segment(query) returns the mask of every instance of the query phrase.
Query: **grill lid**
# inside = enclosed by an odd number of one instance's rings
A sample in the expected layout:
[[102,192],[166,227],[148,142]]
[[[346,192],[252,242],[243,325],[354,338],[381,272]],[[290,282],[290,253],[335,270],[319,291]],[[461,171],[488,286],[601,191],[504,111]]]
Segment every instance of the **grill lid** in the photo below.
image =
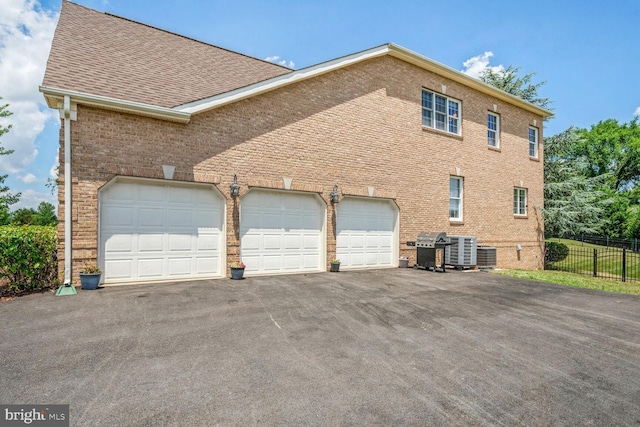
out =
[[437,244],[443,244],[447,243],[446,232],[422,232],[418,234],[416,241],[416,246],[421,247],[428,247],[433,248]]

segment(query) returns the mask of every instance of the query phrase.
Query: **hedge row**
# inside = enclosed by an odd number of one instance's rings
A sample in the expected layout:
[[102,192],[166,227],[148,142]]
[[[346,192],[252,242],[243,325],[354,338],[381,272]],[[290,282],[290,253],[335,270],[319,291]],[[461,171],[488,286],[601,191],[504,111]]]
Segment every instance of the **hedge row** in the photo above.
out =
[[57,258],[56,254],[57,240],[57,232],[55,227],[49,226],[0,226],[0,283],[8,283],[9,292],[27,291],[57,286]]

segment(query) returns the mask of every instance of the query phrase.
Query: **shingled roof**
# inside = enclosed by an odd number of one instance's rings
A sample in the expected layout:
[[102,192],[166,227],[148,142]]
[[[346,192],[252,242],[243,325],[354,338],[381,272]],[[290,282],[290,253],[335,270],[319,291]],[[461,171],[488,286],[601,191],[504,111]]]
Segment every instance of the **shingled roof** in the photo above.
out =
[[210,97],[291,72],[288,68],[231,51],[117,16],[100,12],[63,0],[59,21],[55,33],[42,86],[169,108]]

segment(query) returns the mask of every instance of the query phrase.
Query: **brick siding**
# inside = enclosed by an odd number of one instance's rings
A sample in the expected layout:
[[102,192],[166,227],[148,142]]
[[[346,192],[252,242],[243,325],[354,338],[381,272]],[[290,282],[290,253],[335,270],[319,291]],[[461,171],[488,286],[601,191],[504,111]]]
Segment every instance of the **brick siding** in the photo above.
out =
[[[334,215],[328,196],[336,182],[344,194],[368,196],[368,187],[374,187],[374,197],[393,197],[400,211],[399,254],[415,262],[415,249],[405,245],[421,231],[446,231],[449,235],[477,235],[479,243],[497,247],[499,267],[534,269],[542,267],[543,226],[540,209],[543,205],[543,151],[541,143],[538,161],[528,157],[528,128],[536,123],[542,142],[542,117],[526,111],[392,57],[382,57],[369,60],[270,92],[193,116],[187,125],[78,105],[78,121],[72,122],[73,244],[74,282],[84,260],[96,260],[98,253],[98,189],[117,175],[163,179],[162,164],[176,165],[175,180],[213,183],[227,199],[227,264],[238,258],[239,236],[236,203],[229,195],[229,185],[236,173],[244,195],[251,187],[284,188],[283,177],[293,178],[292,190],[317,191],[327,204],[327,260],[335,257]],[[447,96],[461,100],[462,134],[457,136],[421,127],[421,88],[442,93],[444,84]],[[449,222],[449,175],[464,176],[463,223]],[[487,144],[487,114],[495,104],[500,118],[500,150],[489,148]],[[513,190],[515,186],[528,189],[528,217],[516,219],[513,214]],[[64,167],[60,164],[60,218],[64,219]],[[64,264],[64,228],[62,220],[59,227],[61,272]],[[521,253],[516,250],[517,243],[523,246]]]

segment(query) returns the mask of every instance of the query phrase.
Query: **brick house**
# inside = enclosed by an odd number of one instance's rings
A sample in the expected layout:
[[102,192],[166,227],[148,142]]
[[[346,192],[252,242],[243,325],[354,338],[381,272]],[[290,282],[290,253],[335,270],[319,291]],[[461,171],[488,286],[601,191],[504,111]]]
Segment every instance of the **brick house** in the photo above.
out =
[[[59,208],[60,268],[69,283],[86,261],[99,262],[105,283],[227,277],[229,263],[240,259],[247,264],[246,275],[326,271],[330,258],[341,258],[341,269],[397,267],[400,255],[415,260],[415,249],[406,245],[421,231],[444,231],[451,235],[477,236],[479,243],[496,247],[499,267],[535,269],[542,266],[543,225],[539,208],[543,206],[542,123],[549,112],[397,45],[387,44],[299,70],[293,70],[63,0],[62,8],[41,90],[49,106],[61,111]],[[234,179],[240,189],[237,197],[230,194]]]

